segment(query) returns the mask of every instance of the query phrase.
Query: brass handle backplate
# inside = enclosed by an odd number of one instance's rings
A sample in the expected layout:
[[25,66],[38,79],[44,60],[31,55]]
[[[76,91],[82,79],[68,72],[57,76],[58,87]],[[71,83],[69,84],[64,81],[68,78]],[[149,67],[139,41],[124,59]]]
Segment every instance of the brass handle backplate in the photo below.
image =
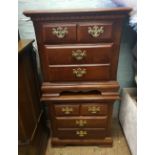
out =
[[87,135],[87,131],[79,130],[81,131],[76,131],[76,133],[79,137],[83,137]]
[[71,114],[69,113],[73,112],[73,108],[69,107],[64,107],[63,109],[62,107],[62,112],[64,112],[66,114]]
[[74,73],[77,78],[82,77],[83,77],[83,74],[84,76],[87,72],[86,69],[76,68],[78,69],[73,69],[73,75]]
[[100,35],[104,33],[104,28],[102,25],[101,27],[94,25],[96,26],[90,27],[88,27],[88,32],[92,37],[96,38],[100,36]]
[[60,37],[60,39],[65,37],[65,36],[68,32],[67,27],[62,28],[64,27],[55,27],[57,28],[53,28],[52,31],[53,35],[56,35],[59,39]]
[[89,108],[88,106],[88,111],[92,113],[93,114],[97,114],[95,113],[100,112],[100,107],[94,106],[90,106]]
[[85,120],[76,120],[76,125],[77,125],[81,127],[85,126],[87,123],[87,121]]
[[82,60],[85,56],[86,58],[86,51],[84,49],[83,51],[79,49],[78,50],[72,51],[72,57],[73,57],[77,60]]

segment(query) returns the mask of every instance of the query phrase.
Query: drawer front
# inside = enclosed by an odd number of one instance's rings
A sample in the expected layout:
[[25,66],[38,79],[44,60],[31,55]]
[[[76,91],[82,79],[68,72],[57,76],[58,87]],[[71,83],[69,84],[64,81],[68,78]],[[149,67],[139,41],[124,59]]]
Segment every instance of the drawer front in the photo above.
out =
[[88,116],[97,116],[108,115],[108,105],[106,104],[100,104],[96,103],[98,104],[85,104],[81,105],[81,115]]
[[43,41],[46,43],[57,43],[55,44],[60,43],[75,43],[76,41],[76,24],[44,24],[42,30],[43,28]]
[[68,118],[64,117],[56,117],[56,123],[58,128],[84,128],[82,127],[91,128],[106,128],[107,122],[107,118],[106,116],[104,117],[72,117]]
[[59,138],[66,139],[88,139],[86,138],[90,139],[92,138],[93,139],[100,139],[105,137],[105,129],[103,128],[99,128],[101,129],[58,129],[57,133],[59,134],[57,135]]
[[112,43],[110,44],[91,45],[80,45],[62,46],[45,46],[45,51],[49,66],[50,65],[54,65],[73,64],[97,64],[110,63],[110,61],[113,49],[113,45]]
[[49,81],[58,82],[65,82],[82,81],[105,81],[110,79],[110,65],[98,65],[94,66],[82,65],[77,66],[76,64],[75,66],[71,65],[73,66],[61,67],[62,66],[56,67],[50,66],[49,69]]
[[106,22],[102,23],[96,23],[92,24],[90,23],[86,23],[78,24],[77,33],[78,38],[78,42],[85,43],[94,42],[111,41],[112,41],[112,37],[113,23],[111,22]]
[[75,116],[79,115],[79,105],[74,105],[68,104],[70,105],[66,104],[67,105],[64,104],[62,105],[54,105],[55,113],[56,116]]

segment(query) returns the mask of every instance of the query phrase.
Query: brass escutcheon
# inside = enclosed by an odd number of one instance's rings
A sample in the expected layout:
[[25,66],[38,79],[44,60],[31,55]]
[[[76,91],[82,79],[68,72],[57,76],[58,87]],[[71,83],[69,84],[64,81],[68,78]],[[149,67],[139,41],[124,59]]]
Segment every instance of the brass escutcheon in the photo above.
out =
[[86,70],[87,69],[76,68],[78,69],[73,69],[73,75],[74,73],[77,78],[81,77],[87,73]]
[[62,107],[62,112],[64,112],[66,114],[71,114],[69,113],[73,112],[73,108],[69,107],[64,107],[63,109]]
[[76,125],[80,125],[78,126],[82,127],[87,124],[87,121],[85,120],[76,120]]
[[104,27],[102,26],[100,27],[96,25],[92,27],[88,27],[88,32],[91,36],[95,38],[99,37],[103,32],[104,34]]
[[64,27],[55,27],[57,28],[53,28],[52,31],[53,35],[55,35],[59,38],[64,38],[65,36],[68,32],[67,27],[62,28]]
[[76,134],[81,137],[83,137],[87,135],[87,131],[85,131],[79,130],[81,131],[76,131]]
[[90,106],[89,108],[88,106],[88,111],[92,113],[93,114],[95,114],[100,111],[100,107],[94,106]]
[[73,56],[76,60],[80,60],[84,59],[85,56],[86,58],[86,51],[84,49],[83,51],[79,49],[78,49],[74,51],[72,51],[72,58]]

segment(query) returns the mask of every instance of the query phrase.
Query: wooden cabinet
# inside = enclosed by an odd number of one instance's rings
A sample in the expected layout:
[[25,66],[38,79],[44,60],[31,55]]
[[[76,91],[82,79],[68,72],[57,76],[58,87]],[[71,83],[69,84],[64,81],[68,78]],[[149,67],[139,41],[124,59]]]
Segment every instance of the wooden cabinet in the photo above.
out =
[[130,8],[114,7],[103,4],[98,6],[96,9],[92,9],[87,6],[85,9],[76,9],[76,5],[71,9],[59,9],[48,11],[25,11],[24,14],[32,19],[34,25],[40,57],[43,79],[41,88],[42,92],[41,101],[49,106],[49,116],[51,120],[52,144],[55,145],[107,145],[112,146],[111,127],[112,108],[115,100],[119,99],[119,92],[118,94],[119,85],[116,79],[120,43],[123,20],[127,16],[131,9]]
[[18,150],[19,155],[43,155],[45,152],[46,147],[47,143],[47,130],[44,123],[45,119],[43,115],[43,110],[40,103],[40,83],[38,79],[36,64],[35,53],[32,46],[33,40],[20,40],[18,44],[19,49],[18,56],[18,147],[19,145]]

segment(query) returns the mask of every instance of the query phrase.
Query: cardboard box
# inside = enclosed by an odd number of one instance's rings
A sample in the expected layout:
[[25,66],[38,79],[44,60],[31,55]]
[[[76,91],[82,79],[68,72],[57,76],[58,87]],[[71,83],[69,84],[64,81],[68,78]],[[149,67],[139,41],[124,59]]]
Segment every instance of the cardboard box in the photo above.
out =
[[123,129],[124,134],[127,140],[129,147],[131,151],[132,155],[136,155],[137,153],[137,89],[135,88],[124,88],[123,90],[121,104],[120,106],[119,117],[120,122]]

